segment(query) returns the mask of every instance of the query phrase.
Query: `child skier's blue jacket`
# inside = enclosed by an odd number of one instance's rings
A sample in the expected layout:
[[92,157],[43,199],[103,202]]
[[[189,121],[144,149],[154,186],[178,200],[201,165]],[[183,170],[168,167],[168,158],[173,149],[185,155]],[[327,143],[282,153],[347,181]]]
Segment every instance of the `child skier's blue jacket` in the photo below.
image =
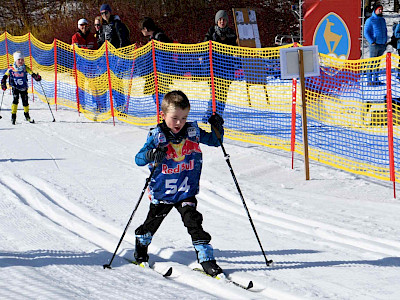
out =
[[9,82],[12,87],[17,89],[21,91],[24,91],[28,89],[28,82],[27,73],[31,74],[33,73],[31,69],[27,66],[25,64],[19,67],[14,63],[14,64],[9,67],[6,72],[5,75],[9,76]]
[[[174,204],[193,196],[199,193],[199,184],[202,166],[202,153],[199,146],[199,142],[217,148],[220,144],[214,131],[209,133],[198,127],[197,122],[187,122],[178,134],[173,134],[166,125],[165,121],[150,131],[145,144],[135,157],[135,161],[137,165],[142,166],[149,164],[150,171],[154,167],[153,162],[147,160],[146,155],[147,151],[160,147],[167,147],[167,156],[157,167],[151,179],[149,186],[149,195],[151,202],[155,204],[162,203]],[[220,130],[221,138],[223,134],[223,127]]]

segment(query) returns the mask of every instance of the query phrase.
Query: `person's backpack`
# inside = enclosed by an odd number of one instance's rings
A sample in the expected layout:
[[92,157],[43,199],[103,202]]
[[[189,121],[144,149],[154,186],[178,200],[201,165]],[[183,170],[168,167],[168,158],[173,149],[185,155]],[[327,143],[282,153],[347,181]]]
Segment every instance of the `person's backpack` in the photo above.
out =
[[397,43],[399,39],[395,37],[395,31],[397,27],[398,24],[399,26],[399,23],[394,23],[392,27],[392,35],[390,40],[388,44],[390,45],[395,49],[397,49]]

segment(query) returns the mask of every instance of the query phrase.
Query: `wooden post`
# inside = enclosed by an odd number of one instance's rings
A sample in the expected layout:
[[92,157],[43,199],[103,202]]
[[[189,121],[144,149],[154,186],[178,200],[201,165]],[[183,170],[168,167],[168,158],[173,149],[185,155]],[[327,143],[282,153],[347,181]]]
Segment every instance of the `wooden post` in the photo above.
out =
[[309,169],[309,161],[308,144],[307,121],[306,99],[305,92],[305,78],[304,67],[303,50],[299,48],[298,52],[299,60],[299,71],[301,87],[302,103],[302,126],[303,140],[304,158],[305,168],[306,180],[310,180]]

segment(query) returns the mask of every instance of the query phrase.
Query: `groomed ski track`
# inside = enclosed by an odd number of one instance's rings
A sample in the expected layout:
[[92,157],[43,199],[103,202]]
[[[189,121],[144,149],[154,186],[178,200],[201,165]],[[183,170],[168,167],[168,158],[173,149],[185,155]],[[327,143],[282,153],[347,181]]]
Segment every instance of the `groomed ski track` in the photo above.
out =
[[[203,145],[204,161],[199,199],[199,210],[204,216],[204,228],[212,235],[216,258],[226,274],[239,283],[254,281],[254,291],[247,291],[191,271],[197,265],[190,239],[177,213],[172,211],[157,233],[149,249],[150,259],[160,271],[173,266],[173,275],[167,280],[154,271],[139,268],[126,262],[121,256],[132,257],[134,248],[134,230],[144,219],[148,209],[147,195],[142,201],[110,270],[105,270],[101,267],[110,260],[149,173],[148,169],[134,166],[134,156],[145,141],[147,129],[117,122],[93,123],[72,110],[60,108],[56,113],[57,122],[53,123],[46,104],[36,100],[30,107],[37,124],[20,123],[12,126],[9,120],[11,96],[5,96],[0,133],[0,298],[15,299],[159,299],[161,295],[165,299],[394,299],[400,295],[396,286],[400,264],[399,215],[400,211],[398,201],[392,199],[391,184],[346,173],[315,163],[311,167],[311,181],[305,182],[301,157],[297,157],[294,170],[290,169],[290,155],[285,152],[226,140],[225,146],[264,248],[268,257],[275,261],[275,265],[267,268],[221,150]],[[23,118],[19,109],[18,118]]]

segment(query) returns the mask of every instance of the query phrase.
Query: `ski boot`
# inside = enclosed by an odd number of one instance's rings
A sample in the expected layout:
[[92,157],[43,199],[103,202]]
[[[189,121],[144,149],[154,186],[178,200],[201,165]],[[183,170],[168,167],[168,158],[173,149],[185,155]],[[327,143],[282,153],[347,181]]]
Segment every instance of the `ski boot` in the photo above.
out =
[[24,112],[24,114],[26,121],[31,122],[29,123],[34,123],[34,120],[31,120],[29,113],[30,112]]
[[140,265],[143,263],[147,264],[149,259],[148,252],[147,254],[148,249],[148,245],[145,246],[141,244],[138,238],[136,238],[136,242],[134,256],[137,264]]
[[217,265],[216,260],[211,260],[207,261],[201,262],[204,272],[213,277],[215,277],[220,274],[223,273],[223,270]]
[[14,126],[16,123],[16,114],[13,113],[11,116],[11,121]]

